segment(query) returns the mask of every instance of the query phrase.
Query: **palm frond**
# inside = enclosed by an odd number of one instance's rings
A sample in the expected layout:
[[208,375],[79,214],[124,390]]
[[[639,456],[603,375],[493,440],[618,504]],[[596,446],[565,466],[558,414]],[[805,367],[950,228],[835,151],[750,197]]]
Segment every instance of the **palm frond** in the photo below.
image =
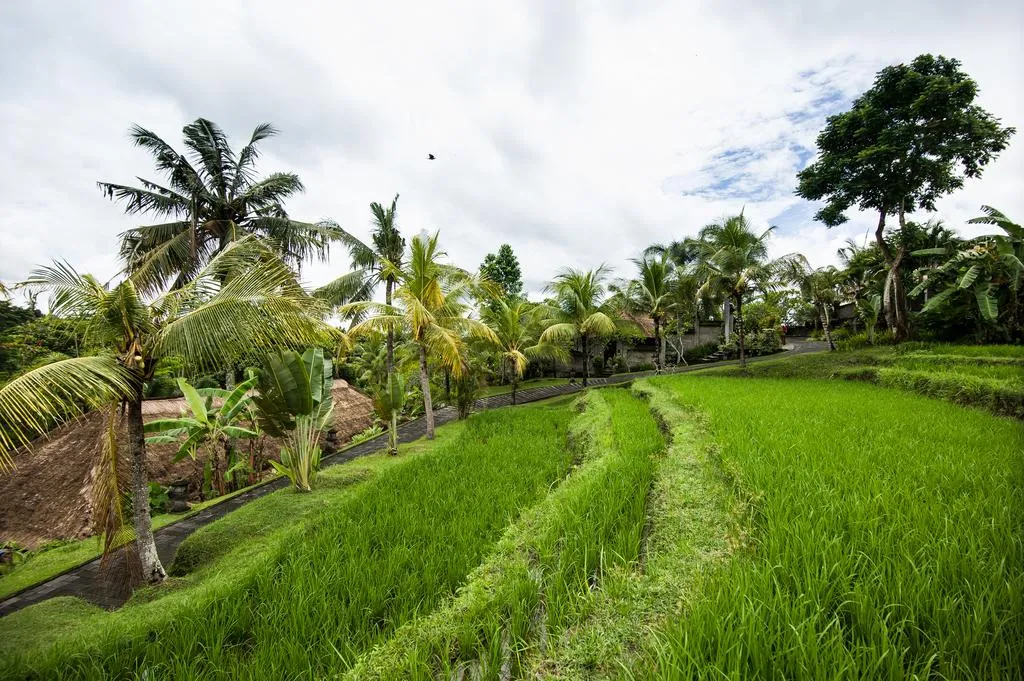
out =
[[133,397],[136,392],[136,378],[114,358],[105,356],[90,356],[63,360],[45,365],[14,378],[0,389],[0,471],[12,466],[11,454],[15,449],[46,433],[54,426],[80,416],[89,410]]

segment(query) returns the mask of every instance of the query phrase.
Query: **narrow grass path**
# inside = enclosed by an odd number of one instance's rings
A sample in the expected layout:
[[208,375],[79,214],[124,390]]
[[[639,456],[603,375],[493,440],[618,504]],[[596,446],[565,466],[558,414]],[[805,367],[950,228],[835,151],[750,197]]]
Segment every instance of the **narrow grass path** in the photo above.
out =
[[534,678],[538,666],[567,633],[589,618],[608,589],[621,584],[620,574],[633,571],[642,557],[650,489],[658,462],[664,453],[664,440],[645,402],[624,389],[592,391],[579,400],[584,412],[572,423],[571,438],[578,459],[571,475],[508,530],[491,555],[473,572],[458,596],[426,617],[410,622],[392,638],[363,657],[345,678],[350,680],[463,678],[482,679]]
[[682,408],[669,392],[648,380],[633,384],[632,393],[644,401],[665,432],[669,447],[656,460],[648,498],[643,552],[639,560],[621,564],[609,571],[593,594],[584,618],[552,640],[552,646],[531,657],[529,678],[590,680],[620,678],[648,661],[640,655],[651,632],[682,611],[699,593],[701,576],[724,565],[734,545],[736,532],[731,514],[732,497],[716,463],[716,449],[699,414]]
[[[62,598],[0,619],[0,666],[14,678],[83,678],[144,677],[148,679],[307,678],[346,668],[358,655],[405,623],[450,596],[509,523],[546,493],[553,482],[564,476],[571,462],[566,445],[566,429],[572,413],[565,404],[531,406],[480,414],[453,426],[454,436],[412,446],[426,450],[416,457],[371,457],[389,463],[341,495],[282,525],[265,513],[284,510],[275,505],[318,496],[289,493],[268,496],[196,534],[182,547],[183,557],[196,571],[164,586],[139,594],[131,604],[112,614]],[[231,540],[236,548],[225,553],[219,546]],[[57,627],[63,631],[48,635],[45,627]],[[58,617],[71,620],[61,627]]]

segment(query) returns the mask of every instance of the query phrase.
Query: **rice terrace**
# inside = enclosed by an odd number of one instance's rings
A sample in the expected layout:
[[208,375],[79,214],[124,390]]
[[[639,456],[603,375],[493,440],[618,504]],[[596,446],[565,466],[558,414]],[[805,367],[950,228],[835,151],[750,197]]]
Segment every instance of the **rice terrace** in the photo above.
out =
[[[1012,2],[983,18],[942,9],[907,35],[962,57],[896,52],[851,14],[826,31],[875,55],[793,40],[788,21],[758,20],[790,57],[750,52],[749,28],[710,8],[438,8],[434,17],[405,8],[394,17],[351,8],[266,7],[208,7],[209,19],[147,8],[0,9],[2,29],[22,51],[0,112],[12,139],[0,143],[15,168],[0,191],[0,671],[1,679],[687,680],[1024,680],[1024,241],[1021,152],[1014,143],[1024,90],[1002,73],[1021,44],[1003,44],[1024,15]],[[751,62],[710,63],[711,35]],[[911,9],[885,3],[866,11],[907,27]],[[41,52],[18,36],[65,36]],[[807,7],[808,27],[844,12]],[[37,174],[51,153],[62,159],[45,182]],[[682,70],[661,81],[665,55]],[[68,128],[42,126],[59,109]],[[527,47],[512,27],[540,36]],[[381,62],[354,67],[355,53]],[[691,90],[682,105],[671,88]]]

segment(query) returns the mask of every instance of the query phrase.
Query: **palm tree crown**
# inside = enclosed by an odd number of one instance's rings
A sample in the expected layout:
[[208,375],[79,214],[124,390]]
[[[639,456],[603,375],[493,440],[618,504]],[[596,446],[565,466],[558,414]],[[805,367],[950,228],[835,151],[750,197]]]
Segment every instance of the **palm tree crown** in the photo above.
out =
[[135,145],[152,152],[157,169],[168,178],[165,185],[140,178],[141,188],[101,181],[97,184],[107,197],[122,202],[128,215],[150,214],[170,221],[133,228],[121,234],[121,258],[143,293],[155,293],[168,285],[177,289],[195,277],[216,254],[244,235],[256,235],[268,241],[290,264],[297,265],[311,256],[325,257],[332,234],[325,227],[291,220],[284,207],[284,201],[305,189],[296,174],[277,172],[260,179],[255,172],[260,142],[278,133],[269,122],[257,126],[247,144],[235,155],[224,132],[213,122],[201,118],[183,127],[185,153],[179,153],[153,132],[134,124],[129,133]]
[[738,328],[740,360],[745,367],[745,332],[743,328],[742,307],[749,291],[760,283],[769,281],[775,267],[767,259],[767,240],[774,228],[770,227],[760,234],[755,233],[742,210],[740,214],[705,226],[699,233],[699,249],[697,257],[697,271],[702,280],[701,296],[716,291],[729,298],[736,312]]
[[321,320],[321,306],[303,291],[291,270],[259,241],[251,237],[230,244],[187,284],[147,303],[130,278],[111,287],[62,263],[37,269],[24,285],[51,292],[51,313],[79,322],[86,345],[97,349],[99,354],[68,359],[43,366],[15,378],[0,389],[0,468],[10,464],[10,451],[86,410],[121,402],[125,407],[132,467],[132,495],[134,532],[144,579],[158,582],[165,577],[152,536],[141,405],[143,382],[151,378],[160,359],[178,355],[196,371],[218,367],[254,351],[325,343],[332,332]]
[[541,335],[540,342],[554,344],[579,342],[584,355],[584,385],[588,383],[590,372],[590,353],[593,342],[613,335],[618,328],[624,325],[624,321],[606,301],[606,282],[611,270],[603,264],[596,268],[588,271],[566,268],[561,270],[546,289],[555,295],[552,303],[547,306],[547,327]]

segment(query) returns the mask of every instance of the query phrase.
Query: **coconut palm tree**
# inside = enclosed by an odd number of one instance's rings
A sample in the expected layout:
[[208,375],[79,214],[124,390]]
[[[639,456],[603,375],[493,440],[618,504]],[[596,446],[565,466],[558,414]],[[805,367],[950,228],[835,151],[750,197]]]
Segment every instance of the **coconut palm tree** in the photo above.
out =
[[741,365],[746,368],[745,333],[743,326],[743,304],[757,284],[768,280],[773,269],[767,258],[767,239],[774,228],[770,227],[760,234],[755,234],[742,211],[739,215],[726,218],[718,222],[707,225],[699,232],[698,273],[702,280],[701,295],[709,295],[714,292],[720,292],[729,300],[735,312]]
[[341,308],[343,314],[368,315],[349,330],[355,336],[371,332],[404,329],[418,352],[421,388],[423,393],[427,439],[433,439],[435,431],[428,360],[432,358],[456,378],[460,377],[464,368],[463,351],[465,347],[464,336],[482,339],[492,343],[497,341],[494,332],[480,321],[468,318],[468,299],[478,285],[478,281],[466,271],[440,261],[445,255],[438,247],[439,232],[431,236],[414,236],[404,268],[389,261],[383,261],[382,274],[384,278],[393,277],[398,286],[394,292],[395,306],[367,301],[352,303]]
[[511,401],[515,404],[518,385],[531,359],[545,357],[568,361],[569,354],[564,345],[540,342],[539,334],[533,320],[539,309],[537,305],[518,298],[509,299],[498,297],[493,300],[491,304],[482,308],[482,321],[494,332],[495,338],[493,346],[496,352],[502,373],[509,377],[512,388]]
[[[370,203],[370,209],[374,219],[371,237],[372,246],[366,244],[331,221],[324,221],[325,228],[350,251],[352,271],[316,290],[313,294],[338,307],[354,302],[370,300],[379,284],[383,282],[385,289],[385,304],[390,306],[393,302],[393,292],[398,280],[392,271],[384,266],[389,264],[401,270],[406,243],[398,228],[396,214],[399,195],[396,194],[390,206],[386,208],[378,202]],[[394,351],[395,345],[394,328],[386,330],[386,373],[385,384],[389,384],[394,368]]]
[[164,185],[140,178],[141,188],[101,181],[97,184],[106,196],[123,204],[128,215],[149,214],[169,221],[132,228],[121,235],[120,255],[141,294],[155,294],[168,287],[179,288],[196,277],[213,257],[244,235],[255,235],[266,240],[289,263],[297,267],[310,256],[326,257],[333,234],[328,227],[291,220],[284,207],[285,200],[305,190],[297,174],[279,172],[260,178],[254,169],[260,153],[259,144],[279,131],[267,122],[256,127],[248,143],[236,154],[224,132],[214,122],[201,118],[183,127],[185,153],[179,153],[153,132],[134,124],[129,132],[133,143],[152,153],[157,170],[167,176]]
[[657,359],[657,369],[661,372],[665,367],[666,344],[664,331],[666,319],[671,310],[672,303],[673,265],[667,252],[657,256],[648,255],[641,259],[631,260],[638,267],[638,277],[628,283],[623,290],[625,307],[631,312],[648,315],[652,318],[655,343],[658,348]]
[[826,340],[831,351],[835,349],[830,327],[832,307],[839,301],[840,291],[843,280],[843,272],[832,266],[813,268],[805,256],[799,254],[786,257],[784,277],[798,287],[803,298],[814,306],[818,314]]
[[546,289],[553,294],[553,300],[545,309],[546,327],[540,337],[540,342],[550,344],[579,343],[584,356],[584,371],[583,386],[589,385],[591,352],[595,343],[612,335],[620,328],[627,326],[627,322],[618,315],[606,299],[606,282],[611,270],[603,264],[592,270],[586,271],[569,268],[562,269]]
[[10,452],[52,428],[89,410],[120,401],[127,421],[127,447],[131,464],[132,525],[144,580],[159,582],[166,576],[157,554],[151,527],[142,406],[143,383],[151,378],[163,357],[179,356],[196,371],[223,366],[245,353],[289,346],[302,346],[323,343],[333,331],[321,321],[319,303],[305,293],[286,264],[251,237],[228,245],[187,284],[147,303],[130,277],[111,287],[62,263],[37,269],[23,285],[50,292],[51,313],[79,322],[86,347],[102,348],[102,354],[62,360],[25,373],[0,388],[0,466],[11,466]]

